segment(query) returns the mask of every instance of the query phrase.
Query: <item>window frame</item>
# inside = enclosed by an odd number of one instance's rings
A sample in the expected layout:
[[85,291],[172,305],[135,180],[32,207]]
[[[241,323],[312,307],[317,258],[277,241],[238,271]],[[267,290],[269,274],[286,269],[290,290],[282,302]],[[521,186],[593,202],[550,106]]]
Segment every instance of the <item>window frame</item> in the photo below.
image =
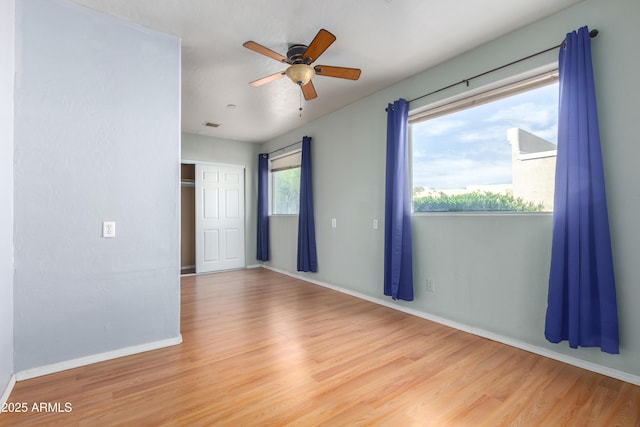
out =
[[434,216],[442,216],[463,215],[467,216],[508,215],[529,216],[552,215],[553,211],[530,212],[526,211],[439,211],[414,212],[413,198],[414,180],[413,149],[413,125],[425,121],[498,100],[556,83],[559,79],[559,70],[557,62],[548,66],[510,77],[501,79],[476,89],[452,96],[446,97],[409,111],[408,121],[409,165],[409,180],[411,199],[411,215],[421,216],[425,215]]

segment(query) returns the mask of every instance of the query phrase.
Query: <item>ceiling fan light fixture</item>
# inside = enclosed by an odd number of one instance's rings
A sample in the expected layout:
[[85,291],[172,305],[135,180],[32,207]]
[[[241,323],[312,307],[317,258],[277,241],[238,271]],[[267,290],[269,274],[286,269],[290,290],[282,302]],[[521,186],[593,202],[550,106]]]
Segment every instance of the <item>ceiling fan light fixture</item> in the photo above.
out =
[[290,45],[286,57],[253,41],[248,41],[243,44],[244,47],[265,56],[290,65],[286,70],[275,73],[249,83],[254,88],[281,78],[286,75],[291,81],[300,87],[302,96],[308,101],[316,98],[317,94],[312,79],[316,75],[354,80],[359,80],[361,69],[322,65],[311,66],[337,38],[326,29],[320,29],[309,45],[297,44]]
[[289,77],[292,82],[300,86],[306,85],[312,78],[315,74],[314,70],[311,66],[304,64],[293,64],[285,70],[285,74]]

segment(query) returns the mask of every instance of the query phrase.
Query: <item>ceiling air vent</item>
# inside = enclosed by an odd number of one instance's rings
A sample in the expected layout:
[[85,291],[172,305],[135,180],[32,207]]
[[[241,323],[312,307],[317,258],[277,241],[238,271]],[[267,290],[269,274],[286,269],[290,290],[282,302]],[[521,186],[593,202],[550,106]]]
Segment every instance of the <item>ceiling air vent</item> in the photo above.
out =
[[208,127],[216,128],[220,126],[220,124],[216,123],[209,122],[205,122],[204,125]]

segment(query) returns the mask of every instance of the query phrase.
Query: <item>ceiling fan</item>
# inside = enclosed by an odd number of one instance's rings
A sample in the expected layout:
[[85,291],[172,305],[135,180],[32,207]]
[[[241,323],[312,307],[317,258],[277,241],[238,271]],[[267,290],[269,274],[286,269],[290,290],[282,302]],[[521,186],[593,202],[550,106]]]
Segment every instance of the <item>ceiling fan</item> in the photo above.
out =
[[285,57],[253,41],[248,41],[243,44],[244,47],[283,63],[291,65],[285,70],[251,82],[250,85],[256,87],[278,79],[286,75],[291,81],[300,86],[305,100],[311,100],[318,96],[311,80],[314,75],[356,80],[360,77],[361,69],[320,65],[310,66],[336,39],[334,35],[325,29],[321,29],[309,45],[295,44],[290,46]]

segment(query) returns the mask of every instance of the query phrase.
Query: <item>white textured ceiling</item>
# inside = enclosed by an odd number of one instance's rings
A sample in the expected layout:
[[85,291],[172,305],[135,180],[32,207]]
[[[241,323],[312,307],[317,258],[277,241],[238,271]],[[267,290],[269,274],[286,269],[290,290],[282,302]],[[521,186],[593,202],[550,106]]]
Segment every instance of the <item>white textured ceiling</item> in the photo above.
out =
[[[477,46],[581,1],[573,0],[323,0],[316,1],[280,0],[73,0],[78,3],[174,36],[182,38],[182,131],[187,132],[253,142],[262,142],[289,131]],[[288,45],[296,43],[309,44],[320,28],[328,29],[338,38],[324,53],[316,64],[361,68],[363,73],[358,81],[316,76],[313,80],[319,98],[303,102],[303,116],[299,118],[300,89],[285,77],[257,88],[249,86],[249,82],[285,69],[283,64],[244,48],[243,42],[252,40],[286,56]],[[207,121],[221,124],[217,129],[202,126]]]

